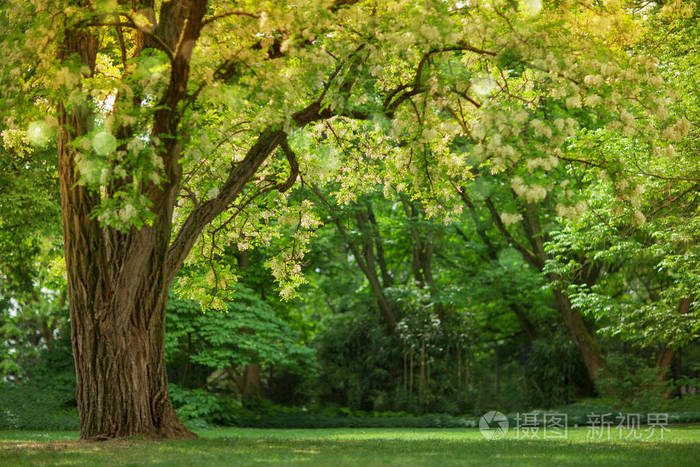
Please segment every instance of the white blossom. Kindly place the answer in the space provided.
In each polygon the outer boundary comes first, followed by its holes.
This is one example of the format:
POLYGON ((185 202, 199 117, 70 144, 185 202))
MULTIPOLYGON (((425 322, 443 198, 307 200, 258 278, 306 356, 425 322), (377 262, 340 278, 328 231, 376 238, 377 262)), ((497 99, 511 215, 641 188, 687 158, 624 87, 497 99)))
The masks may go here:
POLYGON ((127 203, 126 205, 119 210, 118 215, 122 221, 126 222, 133 218, 137 216, 137 211, 135 207, 131 203, 127 203))
POLYGON ((209 200, 216 198, 219 194, 219 188, 215 187, 209 189, 206 196, 209 200))
POLYGON ((565 102, 567 108, 577 108, 581 107, 581 101, 580 96, 576 95, 575 95, 568 97, 565 102))
POLYGON ((588 75, 584 77, 584 83, 589 86, 593 87, 595 86, 599 86, 603 81, 603 77, 600 75, 588 75))
POLYGON ((585 101, 585 105, 590 107, 594 107, 598 105, 602 102, 602 98, 599 95, 595 94, 590 94, 586 97, 585 101))
POLYGON ((541 200, 545 198, 547 194, 546 188, 540 185, 529 185, 525 184, 521 177, 514 177, 511 183, 513 189, 517 195, 524 198, 529 202, 536 202, 541 200))
POLYGON ((496 88, 496 82, 489 74, 481 73, 471 80, 471 85, 475 93, 481 96, 487 96, 496 88))
POLYGON ((520 214, 517 214, 504 212, 500 214, 500 218, 504 225, 508 226, 516 223, 521 221, 524 217, 520 214))

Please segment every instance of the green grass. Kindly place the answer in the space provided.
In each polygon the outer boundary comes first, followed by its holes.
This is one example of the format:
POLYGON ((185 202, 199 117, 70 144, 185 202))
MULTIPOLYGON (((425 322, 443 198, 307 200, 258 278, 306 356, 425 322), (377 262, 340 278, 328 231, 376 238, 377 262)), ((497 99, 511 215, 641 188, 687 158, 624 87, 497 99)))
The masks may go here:
POLYGON ((649 439, 619 439, 630 434, 629 430, 619 433, 613 428, 610 438, 594 441, 587 438, 589 431, 585 428, 570 428, 566 440, 543 439, 541 432, 536 440, 516 439, 513 431, 501 440, 486 440, 476 429, 342 429, 286 430, 225 428, 200 431, 200 440, 153 442, 135 440, 88 443, 77 442, 77 432, 0 431, 0 465, 28 465, 165 465, 202 466, 275 464, 279 465, 302 464, 339 466, 344 465, 539 465, 696 465, 700 459, 700 426, 670 427, 661 440, 658 431, 649 439))

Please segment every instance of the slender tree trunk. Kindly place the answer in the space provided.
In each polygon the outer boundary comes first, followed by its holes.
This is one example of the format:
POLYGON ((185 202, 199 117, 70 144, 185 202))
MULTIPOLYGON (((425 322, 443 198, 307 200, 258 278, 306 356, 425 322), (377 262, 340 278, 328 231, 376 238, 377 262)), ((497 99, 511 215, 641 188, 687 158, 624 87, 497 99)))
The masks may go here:
POLYGON ((380 234, 378 224, 371 203, 367 202, 366 204, 367 208, 368 219, 370 223, 374 239, 374 243, 376 251, 377 262, 379 266, 381 274, 382 283, 385 288, 393 286, 393 279, 389 272, 383 246, 384 242, 382 237, 380 234))
POLYGON ((236 373, 235 368, 229 368, 227 371, 230 377, 236 385, 241 396, 244 398, 260 399, 261 395, 261 385, 260 383, 261 369, 258 364, 252 363, 254 364, 245 365, 240 373, 236 373))
POLYGON ((497 401, 500 400, 500 376, 499 365, 498 350, 497 346, 494 350, 494 366, 495 384, 495 388, 494 388, 497 401))
MULTIPOLYGON (((477 233, 486 248, 485 251, 487 258, 492 261, 497 261, 498 257, 498 251, 489 237, 487 233, 487 227, 480 217, 475 206, 464 190, 460 190, 459 194, 465 204, 469 209, 477 233)), ((537 330, 526 313, 518 304, 510 302, 509 306, 516 316, 521 327, 531 344, 538 338, 537 330)), ((462 230, 457 227, 458 234, 467 242, 472 241, 462 230)), ((508 233, 504 225, 501 224, 501 233, 508 233)), ((536 261, 529 262, 539 269, 541 269, 536 261)), ((529 258, 521 252, 526 261, 529 258)))
POLYGON ((409 394, 413 393, 414 374, 413 353, 413 349, 411 348, 409 355, 409 394))
POLYGON ((537 332, 534 326, 528 317, 526 313, 518 304, 514 303, 509 303, 509 307, 513 312, 516 316, 521 328, 525 334, 528 340, 532 344, 536 340, 537 336, 537 332))
POLYGON ((668 369, 670 366, 674 356, 675 356, 675 351, 668 347, 662 348, 656 361, 656 366, 659 370, 659 381, 662 381, 666 379, 668 369))
POLYGON ((465 385, 467 388, 471 388, 471 378, 469 354, 465 352, 464 365, 464 379, 465 385))
MULTIPOLYGON (((668 375, 669 369, 676 353, 676 350, 670 347, 664 346, 661 350, 656 361, 656 366, 659 370, 659 381, 664 381, 668 375)), ((688 313, 692 301, 692 297, 681 299, 677 312, 681 315, 688 313)), ((670 394, 668 394, 669 398, 670 394)))
POLYGON ((245 390, 244 395, 258 400, 261 396, 261 369, 259 365, 254 363, 255 364, 246 365, 245 370, 245 390))
POLYGON ((580 313, 572 308, 571 303, 567 295, 563 292, 559 290, 554 290, 557 307, 561 314, 563 322, 569 331, 574 341, 579 349, 589 376, 592 382, 597 383, 600 370, 605 367, 605 360, 598 344, 594 337, 586 326, 580 313))
POLYGON ((425 368, 425 337, 423 336, 421 340, 421 357, 419 371, 419 400, 424 400, 425 388, 426 371, 425 368))
MULTIPOLYGON (((389 284, 382 284, 376 270, 376 258, 374 250, 375 242, 374 240, 378 238, 378 231, 375 231, 369 223, 369 218, 367 213, 358 210, 356 217, 359 230, 363 233, 362 248, 362 257, 363 261, 357 261, 363 271, 377 300, 378 306, 390 333, 394 333, 397 325, 397 323, 392 306, 384 293, 384 289, 389 284)), ((356 248, 353 252, 357 258, 360 250, 356 248)))
POLYGON ((403 347, 403 353, 402 351, 403 357, 403 385, 404 391, 407 391, 408 386, 407 381, 408 383, 407 364, 408 364, 407 359, 407 352, 404 345, 403 347))
POLYGON ((390 303, 384 294, 383 288, 379 282, 375 271, 371 270, 366 276, 370 284, 370 287, 376 298, 381 314, 385 321, 390 334, 394 332, 397 326, 397 322, 390 303))
POLYGON ((461 352, 458 348, 457 357, 458 355, 457 372, 457 387, 461 387, 462 386, 461 371, 462 365, 461 352))
MULTIPOLYGON (((373 248, 380 243, 378 230, 376 225, 369 226, 371 210, 364 212, 359 211, 355 213, 358 229, 364 234, 360 245, 351 238, 338 214, 338 209, 330 203, 316 186, 311 187, 318 198, 328 209, 347 247, 352 253, 358 266, 365 276, 376 299, 381 316, 385 320, 389 333, 393 334, 396 330, 397 322, 392 305, 384 293, 385 287, 389 287, 390 283, 382 283, 376 270, 376 260, 373 248)), ((387 272, 384 268, 382 273, 386 279, 391 279, 387 272)), ((380 263, 385 262, 383 255, 380 259, 380 263)), ((384 249, 380 249, 382 256, 384 249)))

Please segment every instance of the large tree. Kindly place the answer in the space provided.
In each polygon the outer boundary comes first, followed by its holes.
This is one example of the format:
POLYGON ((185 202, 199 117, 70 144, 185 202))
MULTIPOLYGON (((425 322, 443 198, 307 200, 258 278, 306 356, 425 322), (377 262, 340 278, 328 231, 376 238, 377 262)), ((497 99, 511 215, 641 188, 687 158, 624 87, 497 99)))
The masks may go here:
MULTIPOLYGON (((0 34, 6 65, 0 75, 3 127, 26 130, 26 139, 41 147, 56 130, 64 242, 82 439, 102 439, 142 434, 153 437, 192 436, 177 418, 168 398, 164 356, 165 311, 168 290, 196 243, 198 255, 214 260, 217 243, 235 242, 244 249, 255 239, 261 242, 279 214, 282 225, 296 224, 290 249, 270 265, 278 278, 294 283, 300 269, 294 265, 308 238, 303 229, 314 224, 301 202, 296 214, 283 213, 286 197, 275 193, 289 190, 301 172, 308 178, 323 179, 318 160, 334 166, 334 157, 312 149, 298 156, 304 127, 322 129, 320 122, 332 119, 369 121, 359 132, 380 134, 367 143, 374 156, 362 169, 352 158, 338 170, 344 181, 337 199, 347 201, 370 180, 388 179, 423 192, 436 189, 435 176, 470 178, 473 164, 490 164, 494 172, 522 159, 541 160, 561 146, 580 120, 598 119, 599 125, 613 125, 641 138, 642 116, 647 109, 665 120, 652 58, 632 59, 622 51, 637 27, 618 2, 559 1, 558 6, 540 11, 543 2, 481 1, 477 2, 306 0, 290 4, 275 1, 139 0, 49 0, 41 2, 6 1, 0 34), (450 150, 459 137, 470 140, 469 150, 453 155, 450 150), (557 120, 549 125, 543 109, 556 107, 557 120)), ((524 185, 524 192, 538 196, 543 187, 524 185)), ((224 272, 211 261, 215 284, 224 272)), ((651 144, 655 132, 647 132, 642 141, 651 144)))

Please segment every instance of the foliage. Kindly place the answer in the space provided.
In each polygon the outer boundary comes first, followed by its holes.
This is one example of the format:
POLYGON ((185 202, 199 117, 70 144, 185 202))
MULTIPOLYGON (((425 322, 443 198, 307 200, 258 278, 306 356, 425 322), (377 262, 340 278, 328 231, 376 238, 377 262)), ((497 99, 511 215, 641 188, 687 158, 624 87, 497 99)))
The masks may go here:
POLYGON ((238 282, 233 286, 227 312, 212 310, 204 312, 196 303, 170 298, 167 325, 166 355, 169 362, 174 365, 193 364, 208 368, 210 373, 215 370, 234 371, 246 366, 254 364, 259 365, 262 369, 275 368, 302 374, 312 374, 314 367, 314 351, 299 344, 298 337, 267 303, 259 298, 255 293, 238 282))
POLYGON ((18 348, 30 353, 17 360, 19 371, 11 371, 3 374, 3 380, 0 384, 0 429, 37 429, 70 430, 78 428, 78 421, 74 398, 75 386, 75 373, 71 351, 71 344, 67 328, 59 328, 57 335, 49 347, 41 345, 33 347, 23 342, 24 346, 18 348))
MULTIPOLYGON (((247 376, 257 372, 263 395, 288 391, 288 403, 313 400, 350 410, 463 413, 561 405, 597 390, 611 405, 639 409, 666 407, 673 384, 695 382, 700 317, 699 125, 698 2, 628 2, 402 1, 193 2, 186 21, 170 12, 178 2, 157 2, 144 9, 127 2, 33 2, 10 0, 0 21, 0 41, 6 64, 0 72, 0 372, 4 381, 67 394, 73 379, 67 343, 67 297, 58 234, 58 186, 89 201, 80 217, 70 218, 76 207, 64 201, 64 225, 91 224, 100 235, 85 239, 85 252, 113 252, 111 240, 155 232, 165 261, 151 268, 167 287, 184 262, 169 302, 165 343, 173 402, 184 420, 268 425, 356 423, 333 414, 271 413, 235 405, 231 382, 244 394, 247 376), (91 50, 69 49, 93 37, 91 50)), ((421 423, 459 426, 459 420, 426 418, 421 423)))
POLYGON ((5 310, 4 322, 0 329, 1 347, 0 374, 4 380, 19 381, 34 380, 65 390, 67 386, 71 393, 74 382, 74 372, 66 306, 50 292, 35 302, 27 302, 21 306, 5 310))
MULTIPOLYGON (((32 292, 37 293, 36 282, 46 280, 46 270, 49 266, 48 262, 55 256, 55 244, 60 234, 59 211, 55 155, 55 146, 34 148, 24 133, 11 130, 3 130, 1 134, 0 149, 0 279, 0 296, 3 302, 11 297, 23 303, 32 299, 32 292)), ((3 303, 0 308, 4 310, 7 304, 3 303)))
POLYGON ((527 389, 526 402, 527 406, 543 408, 561 406, 572 402, 578 395, 588 393, 586 386, 590 383, 586 377, 585 370, 580 354, 574 343, 566 334, 559 332, 552 335, 535 341, 527 353, 527 362, 525 368, 527 389))
POLYGON ((612 399, 611 403, 618 409, 655 411, 660 412, 669 408, 670 404, 669 396, 673 387, 673 382, 663 378, 663 369, 650 367, 640 358, 627 355, 608 355, 609 366, 608 373, 601 378, 600 383, 601 392, 608 395, 612 399))
POLYGON ((62 391, 60 387, 56 389, 31 383, 14 384, 2 383, 0 387, 0 429, 7 430, 14 429, 33 430, 76 430, 78 426, 78 418, 76 410, 71 401, 66 401, 66 393, 62 391))
POLYGON ((170 383, 168 387, 168 391, 171 401, 181 420, 185 422, 196 421, 203 421, 209 423, 213 423, 220 422, 225 419, 224 406, 228 405, 235 404, 235 400, 230 398, 223 399, 207 392, 201 389, 187 390, 174 383, 170 383))
MULTIPOLYGON (((496 174, 515 162, 534 170, 512 178, 514 188, 524 199, 541 200, 549 190, 548 172, 567 156, 561 150, 579 127, 619 130, 645 147, 665 147, 664 130, 681 135, 687 128, 668 113, 656 57, 625 53, 645 30, 644 16, 632 14, 619 2, 591 6, 568 0, 522 10, 513 2, 345 2, 335 7, 314 0, 292 8, 275 2, 240 4, 245 14, 226 15, 227 2, 215 2, 187 12, 191 44, 181 48, 164 20, 153 37, 143 32, 155 27, 157 9, 144 13, 125 4, 99 3, 93 8, 66 7, 69 14, 53 27, 49 12, 17 0, 9 3, 2 42, 9 62, 1 78, 5 133, 40 147, 51 142, 59 114, 90 115, 88 125, 73 136, 57 132, 72 148, 78 184, 96 196, 91 212, 105 226, 119 230, 153 224, 159 215, 152 209, 164 189, 176 183, 181 203, 174 208, 175 229, 213 209, 196 233, 203 231, 196 249, 209 259, 219 244, 259 245, 286 232, 296 240, 269 264, 276 277, 292 287, 300 285, 298 262, 311 237, 309 230, 317 224, 304 201, 295 206, 288 195, 268 193, 249 209, 248 203, 286 178, 284 162, 275 158, 276 142, 257 164, 261 167, 246 190, 224 182, 249 152, 251 142, 281 130, 299 156, 299 170, 307 182, 321 182, 342 174, 338 197, 341 202, 354 200, 366 179, 386 181, 429 202, 428 213, 437 214, 458 197, 449 186, 453 178, 469 180, 479 164, 496 174), (63 50, 61 38, 73 33, 95 36, 95 47, 78 56, 63 50), (361 158, 345 143, 366 142, 373 157, 361 158), (125 19, 117 27, 105 18, 125 19), (307 145, 305 141, 325 140, 323 145, 307 145), (235 197, 237 209, 225 211, 235 197), (327 126, 339 128, 332 139, 327 126)), ((622 176, 630 164, 625 158, 604 161, 611 172, 622 176)), ((664 13, 671 18, 688 18, 692 10, 667 7, 664 13)), ((571 202, 563 191, 556 200, 565 207, 571 202)), ((54 9, 62 10, 63 2, 55 1, 54 9)))
POLYGON ((386 410, 392 408, 390 404, 394 399, 385 392, 396 379, 395 373, 400 352, 396 341, 385 334, 383 327, 378 325, 375 320, 363 313, 346 313, 327 318, 323 324, 324 332, 318 335, 314 343, 317 350, 321 371, 317 381, 316 392, 322 400, 355 409, 386 410), (373 407, 373 401, 383 401, 386 405, 373 407))

